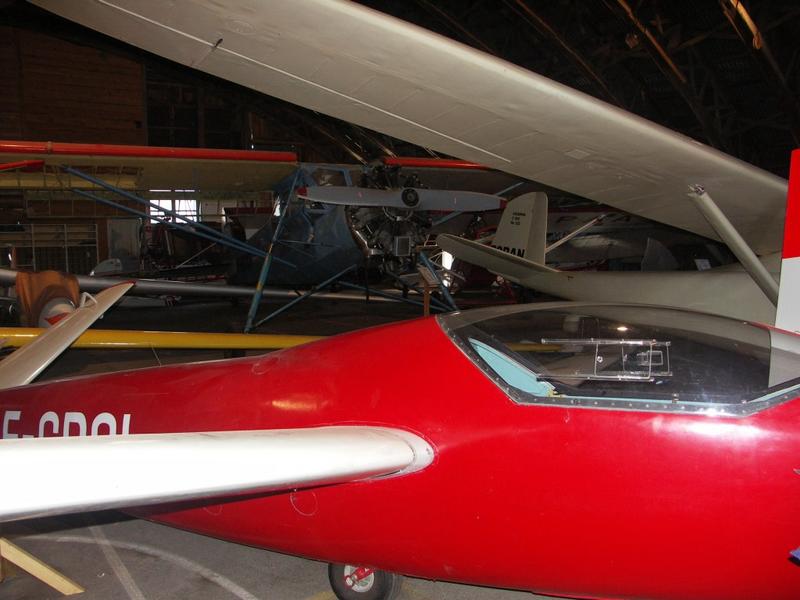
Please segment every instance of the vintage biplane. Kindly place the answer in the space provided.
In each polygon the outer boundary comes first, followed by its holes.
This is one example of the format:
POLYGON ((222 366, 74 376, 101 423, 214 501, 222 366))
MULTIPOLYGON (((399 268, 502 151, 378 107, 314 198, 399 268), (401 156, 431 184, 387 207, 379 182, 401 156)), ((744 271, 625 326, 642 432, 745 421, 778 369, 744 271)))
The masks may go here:
MULTIPOLYGON (((309 285, 324 281, 355 265, 393 278, 414 272, 419 261, 418 254, 435 235, 442 233, 463 233, 482 221, 485 213, 499 210, 506 200, 542 187, 513 176, 465 161, 430 158, 384 157, 366 166, 301 163, 286 204, 284 221, 274 218, 248 239, 249 243, 266 248, 274 240, 274 256, 283 260, 271 268, 269 282, 276 285, 309 285), (402 199, 416 197, 416 202, 402 199)), ((261 263, 248 258, 238 260, 233 283, 248 283, 256 280, 261 263)))
MULTIPOLYGON (((201 236, 206 243, 205 250, 226 246, 264 254, 263 250, 247 248, 221 231, 193 221, 185 216, 173 220, 162 212, 153 200, 163 195, 195 198, 197 202, 223 196, 247 204, 261 201, 260 195, 297 169, 297 157, 293 153, 185 148, 176 148, 2 140, 0 144, 0 189, 20 193, 25 200, 26 217, 77 217, 107 219, 104 236, 120 270, 135 274, 140 267, 139 230, 143 222, 157 221, 193 236, 201 236), (132 214, 138 219, 118 218, 132 214)), ((78 303, 79 291, 98 292, 121 281, 98 277, 56 277, 37 292, 30 288, 29 308, 33 306, 29 324, 45 326, 49 320, 72 309, 78 303)), ((222 297, 253 297, 253 290, 239 286, 221 286, 185 281, 138 280, 131 294, 151 295, 222 297)), ((18 284, 18 271, 0 267, 0 286, 10 287, 18 284)), ((197 280, 198 274, 191 267, 169 271, 170 276, 197 280)), ((46 269, 48 265, 36 262, 34 249, 28 262, 34 269, 46 269)), ((265 295, 286 298, 294 294, 269 290, 265 295)), ((151 271, 152 276, 164 276, 162 272, 151 271)))
MULTIPOLYGON (((393 275, 415 269, 418 250, 436 233, 463 233, 482 212, 498 210, 504 201, 497 193, 516 195, 537 187, 516 177, 465 161, 387 157, 369 166, 298 163, 294 153, 216 149, 176 148, 0 140, 0 188, 24 194, 26 211, 38 217, 57 216, 110 217, 106 233, 112 257, 94 268, 92 275, 171 280, 160 284, 136 285, 131 294, 143 294, 145 289, 171 295, 252 296, 252 289, 244 291, 235 285, 256 285, 267 248, 272 247, 273 262, 267 283, 273 286, 312 286, 353 267, 371 266, 393 275), (119 215, 136 217, 154 228, 146 256, 136 247, 111 248, 115 239, 133 236, 133 246, 140 245, 135 219, 118 219, 119 215), (231 232, 199 220, 223 206, 231 232), (401 193, 421 195, 425 200, 410 207, 398 199, 401 193), (168 208, 173 202, 194 204, 198 209, 189 214, 168 208), (203 280, 234 284, 226 288, 194 285, 203 280), (113 229, 119 224, 134 224, 134 233, 113 229), (273 206, 272 194, 277 193, 280 206, 273 206), (177 280, 194 284, 173 284, 177 280)), ((84 281, 87 292, 107 286, 84 281)), ((271 289, 272 296, 287 296, 271 289)))
MULTIPOLYGON (((388 598, 396 589, 395 573, 529 590, 579 598, 677 599, 794 599, 800 592, 800 516, 797 511, 800 394, 798 336, 773 327, 677 309, 607 304, 555 304, 487 309, 362 331, 263 357, 13 387, 0 394, 4 438, 0 453, 15 484, 0 497, 0 514, 7 519, 116 506, 165 523, 233 540, 331 561, 331 583, 341 598, 388 598), (410 393, 409 374, 426 385, 410 393), (92 468, 93 461, 116 465, 113 469, 92 468), (387 346, 394 357, 380 362, 387 346)), ((418 143, 563 187, 703 234, 715 235, 685 196, 685 185, 702 183, 758 253, 780 248, 781 224, 757 219, 782 211, 786 188, 778 178, 518 68, 356 4, 337 1, 164 3, 128 0, 64 3, 41 0, 36 3, 107 33, 209 72, 418 143)), ((796 303, 797 237, 786 236, 781 302, 796 303)), ((794 187, 787 222, 797 225, 798 189, 794 187)))
MULTIPOLYGON (((110 269, 104 263, 95 271, 132 276, 146 274, 152 277, 199 281, 203 275, 224 276, 227 258, 220 250, 227 248, 263 256, 264 252, 226 234, 219 223, 212 223, 221 205, 233 205, 252 210, 270 205, 270 193, 274 186, 297 170, 297 157, 294 153, 213 149, 149 147, 143 146, 0 140, 0 189, 18 193, 23 201, 19 207, 21 217, 62 219, 76 217, 99 220, 104 226, 97 234, 97 241, 103 240, 116 269, 110 269), (153 239, 160 231, 168 256, 144 255, 143 248, 152 245, 142 243, 142 228, 153 227, 153 239), (196 269, 192 265, 219 262, 220 269, 196 269), (208 222, 199 222, 200 214, 213 213, 208 222), (165 235, 167 229, 181 234, 180 238, 165 235), (183 257, 175 248, 179 243, 185 247, 183 257)), ((34 250, 12 261, 36 270, 54 268, 34 250)), ((82 265, 84 274, 95 265, 82 265)), ((4 234, 14 230, 8 225, 4 234)), ((7 244, 15 247, 13 237, 7 244)))

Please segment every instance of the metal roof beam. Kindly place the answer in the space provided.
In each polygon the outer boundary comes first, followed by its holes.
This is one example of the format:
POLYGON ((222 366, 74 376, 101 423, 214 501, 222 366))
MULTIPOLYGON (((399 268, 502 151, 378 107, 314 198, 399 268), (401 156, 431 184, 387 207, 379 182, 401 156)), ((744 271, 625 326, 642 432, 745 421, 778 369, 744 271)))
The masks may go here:
POLYGON ((599 87, 605 99, 619 106, 624 106, 617 96, 613 93, 599 73, 580 52, 568 43, 563 36, 556 32, 549 22, 536 12, 523 0, 505 0, 506 4, 513 10, 519 14, 528 22, 557 45, 580 70, 599 87))
POLYGON ((428 0, 417 0, 417 3, 427 11, 443 21, 471 42, 472 45, 490 54, 498 56, 498 52, 485 43, 465 27, 456 19, 451 15, 441 8, 428 0))
POLYGON ((718 127, 709 116, 708 111, 690 85, 689 80, 654 34, 636 15, 633 9, 625 0, 605 0, 605 4, 612 12, 628 22, 634 29, 632 41, 641 40, 640 35, 645 39, 644 46, 655 64, 684 100, 702 129, 707 141, 713 146, 725 150, 729 150, 727 144, 718 127))
POLYGON ((765 78, 772 86, 777 94, 790 120, 791 134, 796 145, 800 145, 800 103, 788 87, 785 75, 775 59, 762 32, 741 0, 719 0, 722 11, 739 38, 748 49, 763 72, 765 78), (737 22, 736 15, 742 20, 749 31, 749 35, 743 31, 737 22))

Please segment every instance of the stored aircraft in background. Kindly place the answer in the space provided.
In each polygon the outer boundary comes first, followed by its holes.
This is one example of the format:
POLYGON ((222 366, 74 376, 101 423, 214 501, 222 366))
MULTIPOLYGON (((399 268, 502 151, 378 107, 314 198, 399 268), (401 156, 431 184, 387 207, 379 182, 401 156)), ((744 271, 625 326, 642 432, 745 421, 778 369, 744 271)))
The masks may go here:
MULTIPOLYGON (((0 189, 20 193, 24 199, 16 209, 18 217, 57 218, 83 217, 108 219, 104 231, 98 232, 98 238, 107 240, 109 259, 94 268, 98 274, 138 277, 182 279, 187 281, 221 280, 225 273, 228 259, 223 250, 233 248, 263 256, 264 250, 251 247, 223 233, 221 223, 213 221, 221 206, 233 204, 245 209, 268 204, 270 190, 297 170, 298 162, 295 153, 218 149, 158 147, 9 140, 0 140, 0 189), (144 229, 153 227, 152 239, 145 241, 144 229), (207 214, 211 216, 205 223, 197 220, 207 214)), ((2 233, 11 254, 10 267, 43 270, 60 267, 64 260, 48 264, 49 255, 24 247, 17 251, 15 230, 23 231, 23 226, 5 225, 2 233)), ((81 260, 79 265, 67 263, 76 272, 81 265, 86 273, 93 265, 90 258, 81 260)), ((83 254, 99 258, 88 246, 83 254)))
MULTIPOLYGON (((538 229, 537 219, 527 218, 532 205, 512 199, 506 207, 498 225, 498 234, 487 244, 450 234, 439 234, 436 239, 437 245, 457 258, 484 268, 510 281, 546 294, 576 301, 625 301, 669 306, 715 313, 732 317, 775 324, 776 306, 740 263, 735 263, 698 270, 644 270, 640 271, 560 270, 547 265, 549 252, 545 237, 526 228, 538 229)), ((646 237, 644 268, 651 248, 655 258, 650 265, 662 258, 665 263, 675 262, 672 254, 652 238, 646 237)), ((781 259, 780 252, 759 258, 767 272, 777 282, 780 277, 781 259)), ((599 259, 613 245, 613 237, 603 236, 594 253, 599 259)), ((590 250, 582 255, 591 256, 590 250)))
MULTIPOLYGON (((286 215, 273 250, 274 261, 267 284, 299 287, 317 284, 353 265, 363 267, 367 258, 371 266, 396 275, 414 268, 418 250, 433 235, 444 232, 463 233, 480 214, 499 209, 505 200, 496 194, 518 195, 536 186, 519 178, 461 160, 386 157, 369 166, 298 163, 294 153, 216 149, 179 148, 0 140, 0 188, 23 192, 27 211, 40 216, 64 216, 64 209, 74 216, 110 217, 107 234, 111 256, 92 271, 101 276, 254 284, 279 221, 271 196, 274 189, 286 215), (423 201, 412 206, 391 201, 392 188, 399 194, 422 196, 423 201), (173 201, 198 207, 193 211, 168 209, 173 201), (214 220, 225 206, 230 228, 214 220), (141 224, 154 228, 145 244, 141 224), (306 190, 304 199, 295 195, 299 186, 306 190), (132 214, 136 219, 118 218, 132 214), (211 221, 201 220, 210 213, 211 221)), ((48 268, 34 257, 20 256, 18 261, 42 270, 48 268)), ((185 285, 164 293, 203 293, 203 289, 185 285)))
MULTIPOLYGON (((271 267, 268 279, 269 284, 294 286, 317 284, 355 265, 360 271, 371 270, 394 277, 416 272, 419 252, 439 233, 463 233, 484 223, 485 213, 499 210, 507 199, 541 187, 516 177, 465 161, 438 159, 386 157, 364 168, 351 165, 301 164, 287 193, 285 222, 279 226, 280 218, 271 218, 263 227, 248 238, 248 243, 261 247, 269 247, 278 227, 282 227, 273 247, 274 256, 282 260, 271 267)), ((236 271, 229 280, 236 284, 251 283, 257 278, 262 263, 247 256, 237 260, 236 271)))
MULTIPOLYGON (((713 239, 725 241, 769 300, 760 302, 756 288, 736 297, 737 289, 718 282, 729 279, 744 281, 738 274, 700 273, 691 283, 660 286, 664 302, 680 303, 670 290, 702 290, 699 307, 711 297, 731 296, 730 305, 752 306, 747 315, 772 323, 778 294, 774 274, 781 244, 785 180, 663 127, 487 54, 353 3, 306 0, 290 5, 279 2, 226 4, 224 9, 210 0, 162 9, 161 4, 116 0, 99 3, 65 3, 48 0, 32 0, 37 5, 119 39, 194 68, 329 115, 441 152, 485 165, 635 214, 713 239), (698 199, 719 209, 711 222, 698 208, 698 199), (732 230, 739 233, 735 240, 728 235, 732 230)), ((644 280, 645 284, 596 281, 593 285, 618 298, 632 297, 665 276, 660 273, 644 280)))

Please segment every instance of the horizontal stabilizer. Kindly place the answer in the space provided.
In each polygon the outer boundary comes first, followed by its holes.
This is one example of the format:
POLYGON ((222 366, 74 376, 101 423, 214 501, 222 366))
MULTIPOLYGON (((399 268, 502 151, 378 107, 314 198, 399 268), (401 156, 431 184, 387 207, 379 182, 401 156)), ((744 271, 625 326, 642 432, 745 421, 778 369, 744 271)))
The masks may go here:
POLYGON ((101 292, 94 296, 85 296, 82 305, 73 312, 68 314, 34 341, 15 352, 0 362, 0 389, 15 387, 29 383, 36 377, 133 286, 130 281, 116 285, 101 292))
POLYGON ((457 258, 485 268, 510 280, 518 283, 531 273, 531 270, 542 272, 559 272, 547 266, 474 241, 447 234, 441 234, 436 239, 437 245, 443 250, 453 255, 457 258))
POLYGON ((5 484, 0 499, 0 522, 68 513, 262 492, 339 483, 374 477, 412 472, 427 466, 433 459, 433 449, 419 437, 406 431, 385 428, 348 426, 280 430, 16 439, 0 441, 0 462, 4 467, 5 484))
POLYGON ((499 209, 503 200, 498 196, 478 192, 409 188, 382 189, 336 186, 317 186, 307 188, 298 192, 299 196, 313 202, 339 205, 383 207, 409 210, 477 212, 499 209))

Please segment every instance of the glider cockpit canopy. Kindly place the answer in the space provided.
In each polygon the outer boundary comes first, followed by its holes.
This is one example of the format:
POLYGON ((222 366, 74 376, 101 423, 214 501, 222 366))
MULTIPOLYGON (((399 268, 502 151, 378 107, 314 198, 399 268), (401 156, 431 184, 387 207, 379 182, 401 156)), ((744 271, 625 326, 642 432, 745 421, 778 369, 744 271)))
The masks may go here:
POLYGON ((439 316, 439 322, 469 358, 514 400, 522 404, 538 404, 626 410, 642 410, 740 415, 750 414, 796 396, 800 386, 800 336, 742 321, 694 312, 640 305, 584 304, 553 303, 545 305, 487 309, 439 316))

